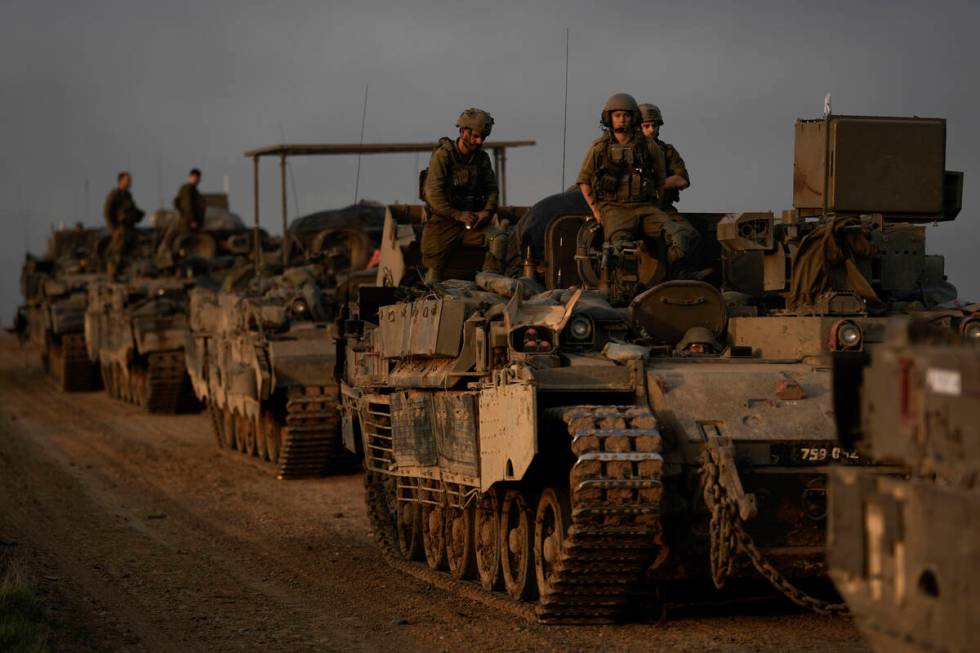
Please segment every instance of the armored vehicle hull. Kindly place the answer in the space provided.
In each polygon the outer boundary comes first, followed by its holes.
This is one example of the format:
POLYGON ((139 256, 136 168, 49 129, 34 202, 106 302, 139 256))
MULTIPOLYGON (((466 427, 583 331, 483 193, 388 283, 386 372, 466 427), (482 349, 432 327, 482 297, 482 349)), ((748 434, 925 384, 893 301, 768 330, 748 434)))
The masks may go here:
POLYGON ((218 447, 234 450, 269 464, 279 478, 299 478, 321 475, 336 468, 344 459, 339 433, 338 389, 334 379, 335 346, 332 335, 332 324, 323 322, 289 322, 288 303, 267 302, 233 293, 197 289, 191 293, 192 328, 187 341, 186 360, 195 395, 208 406, 218 447))
POLYGON ((18 329, 21 339, 29 342, 40 350, 42 367, 62 391, 84 391, 98 389, 100 381, 98 367, 92 365, 85 354, 84 333, 84 315, 86 307, 88 284, 101 277, 97 263, 98 243, 106 237, 103 229, 75 229, 51 232, 47 255, 39 259, 29 255, 22 269, 21 288, 25 303, 18 310, 18 329))
MULTIPOLYGON (((449 281, 416 291, 364 287, 342 328, 344 442, 366 456, 369 512, 385 553, 401 567, 419 559, 458 578, 477 577, 487 591, 502 588, 514 599, 532 603, 543 621, 574 623, 618 620, 646 603, 668 604, 672 591, 709 581, 719 590, 732 578, 763 578, 799 605, 828 613, 846 610, 826 581, 827 481, 832 467, 847 466, 879 474, 887 472, 838 441, 833 421, 831 362, 836 355, 868 351, 882 344, 888 315, 916 313, 966 337, 980 337, 973 308, 961 305, 943 275, 943 258, 925 255, 923 221, 955 218, 962 177, 942 170, 942 161, 931 156, 878 181, 871 198, 900 198, 875 212, 852 195, 840 194, 818 215, 807 202, 777 218, 771 213, 687 214, 703 243, 692 261, 696 280, 675 281, 664 243, 635 234, 636 240, 607 242, 574 193, 548 198, 518 221, 508 268, 516 279, 478 274, 474 283, 449 281), (896 196, 907 174, 928 176, 929 187, 896 196), (917 192, 940 195, 925 201, 917 192)), ((809 157, 821 155, 834 193, 849 187, 842 171, 859 169, 861 156, 887 167, 907 131, 927 130, 930 144, 946 133, 943 121, 834 118, 825 120, 849 165, 826 167, 831 153, 798 146, 797 169, 813 170, 809 157), (853 148, 855 134, 871 138, 865 146, 853 148)), ((414 220, 408 214, 383 238, 379 286, 412 285, 414 220)))
POLYGON ((828 560, 832 577, 864 633, 876 651, 966 651, 975 649, 977 563, 980 558, 980 494, 975 482, 980 466, 980 349, 922 334, 921 324, 897 323, 888 345, 873 352, 869 366, 839 364, 835 380, 842 439, 854 441, 864 454, 892 465, 893 475, 871 475, 855 470, 838 470, 832 477, 828 560))
POLYGON ((191 327, 186 346, 187 369, 197 398, 208 405, 217 444, 268 464, 281 479, 317 476, 347 467, 350 459, 341 445, 339 427, 339 394, 334 367, 336 358, 335 323, 339 298, 361 278, 375 279, 374 271, 364 272, 376 251, 386 210, 382 205, 364 202, 334 211, 323 211, 298 219, 287 230, 289 249, 284 255, 291 265, 277 275, 256 275, 238 289, 194 289, 190 305, 191 327))
POLYGON ((107 392, 111 397, 131 403, 154 413, 174 413, 194 406, 186 371, 183 349, 188 329, 186 313, 186 291, 184 282, 172 279, 136 279, 128 282, 104 281, 90 285, 88 306, 85 316, 85 340, 89 360, 99 365, 107 392))

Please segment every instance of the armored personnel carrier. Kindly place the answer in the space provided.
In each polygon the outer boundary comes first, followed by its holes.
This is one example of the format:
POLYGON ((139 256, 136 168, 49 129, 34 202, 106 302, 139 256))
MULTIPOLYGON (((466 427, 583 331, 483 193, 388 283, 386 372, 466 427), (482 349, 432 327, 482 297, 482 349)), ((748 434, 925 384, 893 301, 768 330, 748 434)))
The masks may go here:
POLYGON ((100 366, 106 389, 111 397, 130 402, 155 413, 172 413, 196 405, 186 372, 184 347, 188 331, 188 290, 198 286, 220 287, 222 278, 240 259, 250 257, 254 237, 235 215, 223 210, 214 211, 210 205, 218 195, 208 194, 209 208, 203 229, 185 239, 179 246, 178 262, 173 270, 161 272, 152 261, 157 239, 141 241, 140 254, 131 256, 122 281, 104 279, 89 286, 85 322, 85 341, 88 358, 100 366))
POLYGON ((708 580, 720 589, 732 578, 764 578, 798 604, 822 611, 843 611, 844 605, 806 591, 810 579, 825 579, 826 475, 833 465, 870 466, 872 462, 838 443, 833 421, 830 369, 835 352, 869 350, 882 341, 887 315, 911 311, 970 335, 970 312, 958 303, 942 272, 942 258, 925 255, 923 223, 953 219, 958 212, 963 176, 944 171, 945 124, 942 120, 832 117, 797 123, 795 209, 784 213, 688 214, 702 236, 702 281, 672 281, 658 242, 602 243, 601 232, 574 197, 546 200, 555 210, 532 206, 517 227, 521 279, 478 274, 474 282, 448 282, 428 288, 408 289, 411 231, 395 228, 383 238, 379 287, 362 287, 343 322, 342 384, 344 443, 365 455, 368 513, 385 554, 402 568, 441 570, 532 604, 538 619, 557 624, 619 620, 638 604, 667 602, 673 589, 708 580))
MULTIPOLYGON (((339 297, 369 265, 380 237, 386 209, 380 204, 363 203, 339 210, 315 213, 294 221, 286 233, 292 250, 288 256, 289 266, 276 275, 254 275, 244 288, 196 289, 190 293, 190 331, 186 347, 187 369, 197 398, 208 405, 218 446, 232 449, 271 465, 280 479, 318 476, 346 461, 338 427, 338 391, 333 368, 336 349, 334 337, 339 297)), ((372 270, 367 278, 373 282, 376 273, 372 270)))
POLYGON ((25 304, 19 307, 15 325, 22 341, 28 341, 40 350, 42 366, 62 391, 81 391, 97 389, 99 382, 98 368, 92 365, 85 352, 84 321, 88 285, 102 274, 98 253, 99 243, 106 238, 106 230, 78 227, 71 229, 53 230, 49 236, 47 252, 41 259, 28 254, 21 272, 21 289, 25 304))
MULTIPOLYGON (((836 361, 834 385, 838 421, 844 446, 855 446, 861 454, 890 466, 894 474, 884 475, 849 469, 836 469, 831 481, 828 560, 831 575, 855 616, 858 624, 876 651, 966 651, 975 649, 977 563, 980 558, 980 492, 975 481, 980 473, 980 346, 953 342, 918 322, 901 321, 891 325, 890 339, 870 356, 836 361)), ((980 329, 980 316, 973 316, 973 323, 980 329)))

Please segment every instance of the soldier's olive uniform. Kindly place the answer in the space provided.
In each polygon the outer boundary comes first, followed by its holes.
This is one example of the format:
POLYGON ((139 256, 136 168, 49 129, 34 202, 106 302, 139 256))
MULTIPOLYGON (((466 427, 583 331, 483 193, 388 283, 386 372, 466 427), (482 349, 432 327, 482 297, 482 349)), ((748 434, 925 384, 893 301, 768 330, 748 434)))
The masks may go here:
POLYGON ((179 214, 178 219, 173 221, 168 227, 157 251, 156 259, 158 267, 165 268, 173 267, 174 262, 174 255, 179 244, 185 237, 198 230, 203 226, 206 208, 205 200, 199 192, 194 184, 188 182, 182 185, 174 201, 174 205, 179 214))
POLYGON ((106 223, 112 233, 106 252, 107 273, 112 277, 116 275, 132 243, 134 225, 142 219, 144 212, 137 208, 130 192, 115 187, 106 197, 103 208, 103 212, 106 223))
POLYGON ((454 141, 443 137, 431 157, 424 186, 424 193, 429 215, 423 229, 421 241, 422 264, 440 279, 450 253, 460 245, 485 247, 484 271, 501 272, 506 246, 506 234, 488 218, 477 229, 469 230, 461 220, 466 213, 486 211, 492 216, 498 206, 498 186, 489 156, 481 149, 468 156, 464 156, 454 141))
MULTIPOLYGON (((672 144, 665 143, 658 138, 654 140, 664 153, 666 166, 666 177, 670 177, 676 175, 681 175, 690 185, 690 177, 684 161, 680 154, 672 144)), ((680 190, 675 188, 664 190, 659 207, 665 211, 672 213, 677 213, 674 203, 680 200, 680 190)))
POLYGON ((664 153, 656 143, 645 137, 637 130, 632 133, 626 143, 620 144, 611 132, 606 132, 591 145, 585 156, 576 183, 589 184, 599 208, 605 241, 633 240, 641 233, 647 237, 663 239, 667 246, 668 260, 678 269, 682 269, 699 244, 701 236, 680 214, 669 214, 659 208, 666 176, 666 164, 664 153))

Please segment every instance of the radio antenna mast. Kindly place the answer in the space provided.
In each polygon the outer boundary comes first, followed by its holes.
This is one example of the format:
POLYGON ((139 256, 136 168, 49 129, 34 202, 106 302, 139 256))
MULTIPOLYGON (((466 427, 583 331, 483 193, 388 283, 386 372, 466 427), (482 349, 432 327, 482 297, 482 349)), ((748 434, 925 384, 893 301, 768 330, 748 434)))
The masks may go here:
POLYGON ((562 151, 561 191, 564 192, 565 186, 566 156, 567 128, 568 85, 569 49, 569 28, 565 28, 565 65, 564 88, 563 130, 562 151))
MULTIPOLYGON (((363 147, 367 103, 368 101, 368 85, 366 84, 365 86, 360 133, 359 145, 363 147)), ((361 155, 360 151, 357 155, 357 160, 355 181, 354 204, 357 204, 359 197, 359 180, 361 165, 361 155)))

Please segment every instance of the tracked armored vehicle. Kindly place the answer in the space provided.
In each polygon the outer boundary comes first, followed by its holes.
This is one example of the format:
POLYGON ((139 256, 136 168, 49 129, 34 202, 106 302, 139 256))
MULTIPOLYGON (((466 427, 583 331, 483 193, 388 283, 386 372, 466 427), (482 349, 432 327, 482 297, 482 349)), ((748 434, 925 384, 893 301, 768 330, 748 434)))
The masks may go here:
POLYGON ((892 467, 894 474, 885 475, 840 468, 832 475, 828 559, 831 575, 863 632, 876 651, 966 651, 975 649, 977 565, 980 556, 980 490, 975 482, 980 472, 980 346, 952 342, 922 324, 904 321, 892 325, 889 341, 875 350, 868 365, 867 356, 836 361, 834 389, 842 441, 865 455, 892 467))
POLYGON ((348 460, 340 441, 338 402, 339 395, 334 372, 335 351, 334 335, 338 304, 347 288, 369 264, 380 237, 386 209, 382 205, 363 203, 336 211, 322 212, 296 220, 287 232, 292 248, 289 267, 275 276, 255 275, 246 288, 217 291, 200 287, 190 292, 190 331, 186 348, 187 369, 197 398, 208 406, 218 446, 238 451, 270 465, 280 479, 317 476, 340 467, 348 460))
MULTIPOLYGON (((345 444, 365 454, 368 510, 385 555, 405 569, 446 571, 531 604, 539 620, 556 623, 606 622, 624 618, 640 605, 669 603, 673 591, 703 583, 722 589, 729 580, 763 578, 800 605, 823 611, 844 610, 832 594, 813 595, 811 579, 825 579, 826 473, 835 465, 871 466, 871 461, 837 443, 831 399, 830 360, 839 351, 864 351, 881 342, 888 314, 914 312, 967 334, 970 317, 942 276, 942 258, 925 255, 923 222, 951 219, 957 214, 963 176, 944 172, 945 123, 941 120, 832 117, 797 123, 797 208, 783 213, 687 214, 701 234, 703 281, 672 281, 658 242, 602 243, 601 232, 575 197, 545 200, 555 209, 532 207, 517 226, 521 279, 477 275, 476 282, 449 282, 429 288, 362 288, 343 325, 342 380, 345 444), (883 173, 869 179, 858 174, 867 168, 883 173), (911 133, 919 149, 908 150, 911 133)), ((406 229, 403 238, 383 239, 380 280, 405 284, 407 254, 388 266, 384 254, 411 239, 406 229)))
POLYGON ((22 341, 28 341, 40 350, 42 366, 62 391, 81 391, 97 389, 99 384, 98 368, 92 365, 85 352, 84 321, 88 285, 102 274, 99 262, 98 246, 106 237, 105 229, 78 228, 52 231, 49 236, 47 253, 41 259, 28 255, 21 272, 21 289, 25 304, 18 309, 16 326, 22 341))
POLYGON ((237 217, 224 210, 218 194, 208 194, 209 210, 202 230, 188 237, 180 244, 179 261, 172 271, 161 272, 152 261, 156 246, 156 232, 149 230, 139 231, 154 236, 140 241, 138 252, 133 254, 121 280, 104 279, 89 286, 87 309, 85 313, 85 340, 88 359, 100 366, 107 393, 114 398, 129 402, 155 413, 172 413, 196 407, 186 371, 184 347, 188 331, 188 290, 198 286, 220 288, 221 281, 238 260, 251 256, 253 237, 237 217))

